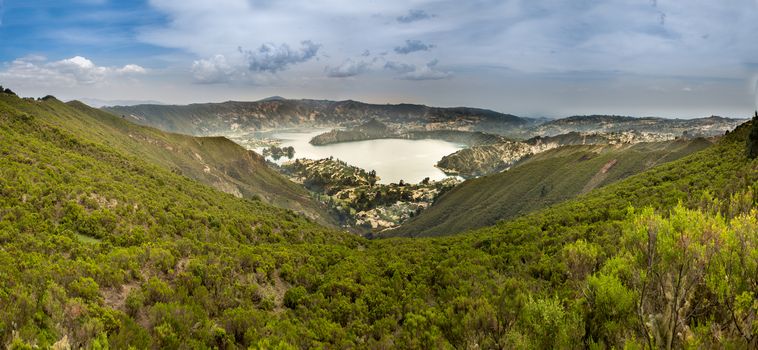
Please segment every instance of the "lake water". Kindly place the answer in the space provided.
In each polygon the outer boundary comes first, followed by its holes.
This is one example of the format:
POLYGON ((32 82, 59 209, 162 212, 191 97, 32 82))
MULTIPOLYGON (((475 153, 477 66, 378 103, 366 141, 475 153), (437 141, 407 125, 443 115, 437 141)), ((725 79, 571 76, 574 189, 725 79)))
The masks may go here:
MULTIPOLYGON (((282 139, 282 147, 292 146, 295 150, 295 158, 321 159, 331 157, 342 160, 351 165, 359 167, 368 171, 375 170, 380 179, 379 184, 397 183, 401 180, 408 183, 417 183, 428 177, 432 180, 441 180, 447 176, 434 166, 443 156, 456 152, 465 146, 440 140, 421 140, 387 139, 361 141, 340 143, 320 146, 311 145, 309 141, 315 136, 329 130, 319 130, 306 132, 290 132, 274 133, 273 138, 282 139)), ((281 163, 289 160, 283 157, 276 163, 281 163)))

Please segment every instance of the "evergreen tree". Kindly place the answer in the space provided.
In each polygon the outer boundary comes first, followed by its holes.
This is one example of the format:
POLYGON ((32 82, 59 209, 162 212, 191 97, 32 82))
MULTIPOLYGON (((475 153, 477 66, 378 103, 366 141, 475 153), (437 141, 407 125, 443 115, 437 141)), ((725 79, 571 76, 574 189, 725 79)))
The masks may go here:
POLYGON ((752 127, 749 135, 747 141, 747 152, 748 158, 753 159, 758 157, 758 111, 756 111, 754 116, 752 120, 752 127))

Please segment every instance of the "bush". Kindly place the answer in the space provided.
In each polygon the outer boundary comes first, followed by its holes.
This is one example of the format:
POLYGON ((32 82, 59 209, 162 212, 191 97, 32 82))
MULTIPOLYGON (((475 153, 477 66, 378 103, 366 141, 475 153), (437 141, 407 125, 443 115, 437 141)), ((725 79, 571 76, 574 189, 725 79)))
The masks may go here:
POLYGON ((95 300, 99 298, 99 286, 92 278, 88 277, 79 277, 70 284, 69 286, 73 296, 77 296, 82 298, 86 300, 95 300))
POLYGON ((294 309, 299 305, 305 296, 306 296, 307 292, 303 286, 299 286, 292 288, 288 289, 285 293, 283 302, 285 306, 289 308, 294 309))

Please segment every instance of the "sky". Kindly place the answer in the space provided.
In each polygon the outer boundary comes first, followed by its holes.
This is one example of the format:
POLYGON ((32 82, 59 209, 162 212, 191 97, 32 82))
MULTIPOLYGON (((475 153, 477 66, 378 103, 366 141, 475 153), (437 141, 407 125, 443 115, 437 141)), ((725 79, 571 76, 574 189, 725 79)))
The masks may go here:
POLYGON ((437 106, 472 106, 529 117, 557 117, 580 114, 607 114, 688 118, 714 115, 748 117, 758 102, 758 0, 281 0, 0 0, 0 84, 24 96, 54 95, 62 99, 83 99, 92 103, 155 101, 176 104, 238 100, 251 101, 271 96, 340 100, 350 99, 373 103, 418 103, 437 106))

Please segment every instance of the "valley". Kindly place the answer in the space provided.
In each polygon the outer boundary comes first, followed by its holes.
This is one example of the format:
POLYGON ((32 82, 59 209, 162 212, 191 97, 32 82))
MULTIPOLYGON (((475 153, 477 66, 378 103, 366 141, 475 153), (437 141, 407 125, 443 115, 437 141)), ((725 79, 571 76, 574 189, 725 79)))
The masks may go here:
MULTIPOLYGON (((270 161, 222 137, 193 137, 163 132, 77 103, 64 103, 54 98, 26 99, 0 93, 0 262, 0 304, 0 334, 5 344, 42 346, 171 348, 224 346, 269 348, 272 342, 291 348, 335 347, 404 348, 466 347, 474 342, 484 347, 571 348, 589 344, 644 344, 637 317, 665 318, 667 314, 655 305, 668 299, 669 291, 654 291, 630 276, 654 269, 656 277, 669 275, 677 262, 646 266, 635 259, 672 250, 680 257, 688 247, 664 245, 680 234, 710 247, 722 246, 709 261, 720 266, 756 248, 758 165, 751 157, 758 136, 758 117, 721 137, 658 140, 624 134, 571 134, 515 142, 531 146, 558 144, 522 157, 507 170, 463 181, 423 179, 417 183, 382 183, 380 174, 333 158, 298 158, 297 146, 290 151, 285 138, 278 139, 270 161), (364 227, 367 240, 334 224, 348 212, 352 227, 364 227), (531 317, 556 317, 553 331, 534 326, 531 317), (651 254, 646 228, 663 227, 651 254), (594 308, 611 292, 611 316, 594 308), (642 312, 629 305, 629 298, 639 298, 642 312), (306 217, 307 207, 324 216, 306 217), (597 326, 622 322, 622 329, 597 326), (290 193, 301 193, 299 208, 290 193), (246 186, 262 176, 269 177, 259 184, 246 186), (319 206, 331 201, 327 214, 319 206), (419 338, 420 329, 435 330, 419 338), (701 236, 700 232, 712 232, 719 237, 701 236), (450 322, 467 326, 449 329, 450 322), (589 299, 576 296, 590 290, 589 299)), ((685 294, 677 312, 687 312, 700 304, 704 322, 721 329, 720 337, 749 348, 752 340, 734 329, 751 321, 753 310, 734 318, 723 316, 709 293, 720 293, 729 304, 754 291, 751 283, 736 283, 732 292, 704 280, 752 281, 753 266, 748 264, 739 273, 714 267, 690 275, 698 291, 685 294)), ((670 335, 679 344, 690 344, 688 338, 670 335)), ((355 141, 328 145, 354 147, 355 141)), ((298 141, 308 144, 315 132, 298 141)), ((705 334, 703 342, 717 343, 705 334)))
MULTIPOLYGON (((104 108, 108 112, 119 113, 127 120, 197 135, 215 134, 224 135, 247 149, 264 155, 270 168, 310 191, 313 200, 330 209, 329 219, 352 231, 371 236, 388 229, 397 229, 432 206, 440 195, 465 180, 500 174, 545 152, 571 145, 585 145, 621 149, 638 144, 663 145, 674 140, 721 136, 741 120, 715 117, 685 120, 607 116, 577 116, 557 120, 531 119, 474 108, 439 108, 416 105, 374 105, 351 101, 290 100, 278 97, 255 102, 231 102, 182 106, 144 105, 104 108), (377 175, 367 187, 362 176, 356 176, 352 185, 341 180, 344 173, 377 175), (325 190, 323 184, 331 181, 341 184, 337 190, 325 190), (385 195, 389 192, 406 194, 401 196, 385 195), (413 185, 421 188, 410 190, 413 185)), ((570 193, 542 203, 548 205, 569 199, 580 192, 574 189, 570 193)), ((659 163, 655 161, 645 166, 631 166, 625 177, 659 163)), ((504 219, 513 214, 502 213, 504 219)), ((599 181, 604 185, 613 181, 599 181)), ((522 203, 519 208, 530 207, 522 203)))
POLYGON ((758 47, 758 1, 380 1, 240 0, 218 1, 0 1, 0 349, 17 350, 391 350, 612 350, 758 350, 758 47))

